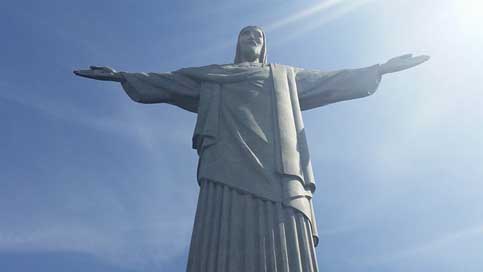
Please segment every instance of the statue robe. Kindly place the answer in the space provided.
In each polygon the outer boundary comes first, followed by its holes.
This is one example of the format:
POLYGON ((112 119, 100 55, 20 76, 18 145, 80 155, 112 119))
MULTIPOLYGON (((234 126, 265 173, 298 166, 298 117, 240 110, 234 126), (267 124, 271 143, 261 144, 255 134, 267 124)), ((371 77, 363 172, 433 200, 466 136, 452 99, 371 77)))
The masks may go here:
POLYGON ((340 101, 368 96, 373 93, 379 84, 380 78, 377 65, 367 68, 329 72, 312 71, 274 64, 235 65, 231 64, 182 69, 172 73, 122 73, 124 80, 122 84, 127 93, 133 100, 143 103, 169 103, 198 114, 193 139, 193 148, 197 149, 200 158, 198 168, 198 181, 201 187, 190 252, 188 271, 283 271, 317 271, 314 247, 318 241, 316 224, 311 200, 315 185, 302 119, 301 111, 340 101))

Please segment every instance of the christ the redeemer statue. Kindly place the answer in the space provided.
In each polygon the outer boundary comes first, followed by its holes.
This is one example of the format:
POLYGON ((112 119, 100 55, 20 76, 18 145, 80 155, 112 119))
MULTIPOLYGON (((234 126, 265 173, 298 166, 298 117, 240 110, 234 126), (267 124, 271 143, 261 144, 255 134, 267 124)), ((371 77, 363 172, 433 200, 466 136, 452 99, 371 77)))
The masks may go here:
POLYGON ((197 150, 199 157, 197 177, 200 190, 189 255, 187 272, 251 272, 266 271, 303 272, 318 271, 315 250, 318 240, 312 200, 315 186, 301 112, 336 102, 369 96, 375 92, 382 75, 403 70, 425 62, 430 57, 406 55, 394 58, 383 64, 364 68, 325 72, 267 63, 266 36, 260 27, 249 26, 242 29, 239 35, 234 63, 182 69, 169 73, 138 73, 118 72, 110 68, 93 66, 89 69, 74 71, 76 75, 94 79, 119 82, 132 100, 142 103, 170 103, 197 114, 197 121, 193 137, 193 148, 197 150))

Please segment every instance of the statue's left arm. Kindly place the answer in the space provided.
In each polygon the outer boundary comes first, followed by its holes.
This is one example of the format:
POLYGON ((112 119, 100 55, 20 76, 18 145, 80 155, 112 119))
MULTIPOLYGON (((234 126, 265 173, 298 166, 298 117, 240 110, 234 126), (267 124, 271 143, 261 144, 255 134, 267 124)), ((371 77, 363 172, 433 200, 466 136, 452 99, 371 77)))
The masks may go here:
POLYGON ((405 55, 391 59, 383 64, 379 64, 364 68, 356 69, 349 69, 331 72, 325 72, 313 70, 295 69, 298 93, 300 106, 302 110, 306 110, 337 102, 369 96, 375 92, 380 82, 382 75, 404 70, 420 64, 428 60, 430 57, 424 56, 411 57, 413 55, 405 55))

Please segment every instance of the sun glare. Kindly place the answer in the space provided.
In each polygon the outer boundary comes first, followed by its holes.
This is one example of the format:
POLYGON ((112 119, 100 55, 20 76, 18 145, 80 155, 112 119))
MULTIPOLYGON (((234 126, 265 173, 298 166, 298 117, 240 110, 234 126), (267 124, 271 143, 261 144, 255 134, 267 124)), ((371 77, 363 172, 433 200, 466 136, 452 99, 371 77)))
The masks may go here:
POLYGON ((483 38, 483 1, 479 0, 466 0, 462 1, 450 1, 450 8, 451 18, 455 24, 459 31, 467 37, 475 38, 482 42, 483 38))

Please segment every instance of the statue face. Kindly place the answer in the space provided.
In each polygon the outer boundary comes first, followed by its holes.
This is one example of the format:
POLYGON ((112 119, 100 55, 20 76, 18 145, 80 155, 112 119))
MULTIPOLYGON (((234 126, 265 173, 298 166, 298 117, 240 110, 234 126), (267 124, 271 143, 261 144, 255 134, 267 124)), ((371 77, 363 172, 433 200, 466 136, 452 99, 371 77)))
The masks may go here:
POLYGON ((261 52, 263 45, 263 34, 261 30, 256 28, 247 28, 240 33, 239 39, 239 43, 240 49, 242 56, 245 61, 254 61, 260 57, 261 52))

